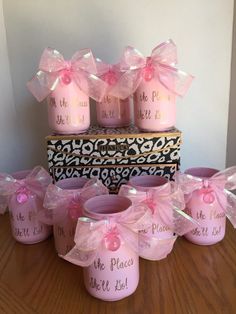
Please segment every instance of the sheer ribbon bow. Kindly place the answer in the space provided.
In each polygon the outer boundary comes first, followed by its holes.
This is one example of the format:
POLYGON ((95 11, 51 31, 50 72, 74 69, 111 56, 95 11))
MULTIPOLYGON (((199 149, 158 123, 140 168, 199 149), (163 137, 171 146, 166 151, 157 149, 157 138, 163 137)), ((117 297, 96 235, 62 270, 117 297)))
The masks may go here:
POLYGON ((64 60, 63 56, 56 50, 50 48, 46 48, 41 57, 39 65, 39 70, 33 78, 27 83, 27 87, 37 100, 40 102, 50 95, 51 92, 55 90, 59 82, 60 82, 66 85, 70 84, 72 80, 75 82, 78 87, 90 97, 98 101, 102 99, 106 92, 107 84, 102 80, 97 77, 97 70, 96 63, 91 50, 89 49, 84 49, 76 52, 69 61, 64 60))
POLYGON ((31 195, 35 195, 43 202, 44 195, 48 186, 52 181, 52 180, 48 172, 44 168, 40 166, 36 166, 24 179, 19 180, 15 178, 9 174, 4 173, 0 173, 0 213, 4 213, 8 205, 11 196, 16 195, 16 199, 19 204, 23 204, 27 202, 31 195))
POLYGON ((133 205, 125 211, 125 213, 118 215, 120 216, 99 220, 94 220, 86 217, 82 217, 78 219, 74 240, 76 244, 72 250, 62 257, 68 261, 77 265, 85 267, 91 265, 101 249, 106 249, 112 251, 118 250, 123 243, 127 244, 132 250, 139 254, 139 231, 145 228, 150 228, 150 215, 145 205, 133 205))
POLYGON ((178 235, 182 235, 193 229, 198 223, 184 212, 183 211, 185 204, 183 194, 173 183, 166 183, 165 185, 155 188, 151 188, 146 192, 140 191, 129 185, 122 185, 119 192, 120 195, 130 198, 133 204, 146 204, 151 212, 151 216, 150 220, 152 224, 167 226, 173 233, 173 236, 166 238, 159 238, 146 230, 142 230, 140 234, 142 235, 139 240, 139 251, 141 257, 151 260, 159 260, 164 258, 169 254, 172 249, 177 236, 174 236, 174 233, 178 235))
POLYGON ((95 179, 91 179, 79 190, 70 190, 62 189, 54 184, 50 184, 47 189, 44 201, 44 208, 39 214, 39 218, 43 223, 51 225, 61 222, 64 219, 69 216, 72 219, 76 220, 83 215, 83 203, 90 198, 99 195, 108 194, 108 190, 99 180, 95 179))
POLYGON ((169 182, 164 185, 155 188, 151 188, 146 192, 140 191, 131 186, 123 184, 119 192, 119 195, 125 196, 131 199, 133 203, 137 203, 142 202, 148 206, 152 213, 152 222, 160 223, 166 226, 176 234, 181 236, 193 229, 198 223, 191 217, 184 212, 185 205, 184 196, 181 190, 172 182, 169 182))
POLYGON ((128 46, 125 49, 121 60, 120 65, 121 70, 126 71, 133 71, 133 85, 137 87, 142 80, 149 81, 153 79, 153 78, 157 78, 163 86, 173 93, 179 96, 183 97, 187 91, 193 79, 193 76, 176 68, 177 60, 177 50, 176 46, 172 40, 167 41, 162 43, 153 49, 150 57, 145 58, 138 50, 132 47, 128 46))
POLYGON ((137 73, 131 69, 127 68, 128 69, 121 68, 120 64, 112 65, 107 64, 103 62, 99 59, 96 59, 97 67, 98 71, 98 75, 102 80, 106 82, 108 86, 107 88, 106 95, 116 97, 120 99, 125 99, 134 93, 138 86, 139 82, 138 75, 138 71, 137 73))

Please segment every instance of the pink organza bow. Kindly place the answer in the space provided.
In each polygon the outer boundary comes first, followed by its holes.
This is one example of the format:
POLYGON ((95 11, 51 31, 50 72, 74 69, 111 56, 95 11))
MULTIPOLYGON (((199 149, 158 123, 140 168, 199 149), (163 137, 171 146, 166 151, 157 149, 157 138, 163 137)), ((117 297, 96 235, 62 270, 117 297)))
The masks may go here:
POLYGON ((83 215, 83 203, 87 200, 92 197, 109 193, 107 188, 97 179, 91 179, 86 183, 82 189, 78 190, 65 190, 60 188, 53 184, 50 184, 47 189, 44 201, 44 208, 39 214, 39 218, 43 223, 51 225, 55 224, 63 220, 68 216, 72 219, 76 220, 83 215))
POLYGON ((120 63, 120 67, 123 71, 132 70, 134 71, 135 82, 133 84, 137 86, 142 80, 149 81, 156 77, 160 81, 162 85, 166 87, 168 90, 177 95, 183 97, 187 91, 193 79, 193 76, 176 68, 177 60, 177 51, 176 46, 172 40, 167 41, 162 43, 153 49, 150 57, 145 58, 138 50, 132 47, 128 46, 126 47, 122 58, 120 63))
POLYGON ((112 65, 107 64, 103 62, 99 59, 96 59, 96 62, 98 71, 98 75, 102 80, 106 82, 108 86, 107 88, 106 95, 116 97, 120 99, 125 99, 134 93, 137 88, 139 81, 137 78, 138 74, 138 72, 131 69, 125 69, 125 70, 121 68, 120 64, 112 65))
POLYGON ((86 217, 82 217, 78 219, 74 240, 76 244, 72 250, 62 257, 68 261, 77 265, 85 267, 91 265, 95 259, 100 249, 106 249, 112 251, 118 250, 123 243, 127 244, 131 249, 139 254, 139 231, 145 228, 150 228, 150 215, 145 205, 133 205, 125 213, 116 218, 108 218, 104 220, 97 221, 86 217))
POLYGON ((184 195, 180 189, 172 182, 169 182, 159 187, 151 188, 146 192, 139 191, 133 187, 128 185, 122 185, 119 192, 119 195, 125 196, 131 199, 133 203, 138 203, 142 202, 146 204, 150 209, 152 213, 152 221, 168 226, 170 230, 180 236, 188 232, 194 228, 198 223, 192 218, 183 211, 185 207, 184 195))
POLYGON ((197 177, 187 174, 178 172, 175 176, 175 180, 182 190, 185 195, 187 195, 187 199, 191 198, 191 193, 196 190, 201 190, 203 197, 203 201, 208 204, 212 204, 216 199, 232 224, 236 229, 236 196, 228 190, 236 190, 236 166, 225 169, 225 170, 218 172, 209 178, 201 178, 197 177))
POLYGON ((36 166, 24 179, 18 180, 8 174, 4 173, 0 173, 0 213, 4 213, 8 205, 9 200, 11 196, 16 195, 16 199, 19 204, 23 204, 26 203, 31 195, 36 195, 42 202, 44 197, 46 190, 48 186, 52 181, 52 180, 48 172, 44 168, 40 166, 36 166))
POLYGON ((39 70, 33 78, 27 83, 27 87, 39 102, 46 98, 51 92, 55 90, 59 82, 60 82, 66 85, 70 84, 72 80, 76 83, 78 87, 90 97, 98 101, 102 99, 106 92, 107 84, 96 76, 97 71, 95 59, 90 49, 84 49, 77 52, 73 55, 70 61, 66 61, 58 51, 50 48, 46 48, 41 57, 39 65, 39 70))

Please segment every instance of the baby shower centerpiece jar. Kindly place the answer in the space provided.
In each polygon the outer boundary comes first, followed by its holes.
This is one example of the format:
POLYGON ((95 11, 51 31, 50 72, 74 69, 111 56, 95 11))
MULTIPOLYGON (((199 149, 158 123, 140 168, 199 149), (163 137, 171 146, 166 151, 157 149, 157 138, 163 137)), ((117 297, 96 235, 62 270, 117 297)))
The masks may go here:
POLYGON ((182 235, 195 227, 195 221, 183 212, 185 205, 182 191, 172 182, 170 182, 164 177, 152 175, 145 175, 131 178, 127 185, 122 185, 119 192, 119 195, 126 196, 131 200, 133 204, 146 204, 151 214, 151 228, 147 229, 143 229, 140 233, 140 239, 139 244, 140 256, 149 260, 159 260, 165 258, 172 250, 178 235, 182 235))
POLYGON ((80 177, 78 178, 69 178, 60 180, 54 184, 50 184, 46 192, 44 203, 44 209, 40 214, 40 218, 43 222, 53 226, 54 241, 56 250, 59 256, 64 255, 74 247, 74 236, 78 218, 83 216, 83 203, 90 198, 97 195, 107 194, 108 192, 107 188, 99 181, 95 179, 89 179, 80 177))
POLYGON ((138 232, 144 226, 149 225, 149 217, 144 206, 140 205, 132 206, 131 202, 128 198, 116 195, 105 195, 92 198, 85 202, 84 207, 84 211, 85 217, 79 219, 78 222, 75 235, 75 246, 64 258, 73 263, 84 267, 84 281, 86 289, 92 296, 107 301, 116 301, 131 295, 137 289, 139 278, 138 232))
POLYGON ((226 217, 228 217, 235 229, 236 225, 236 197, 230 190, 236 190, 236 167, 232 167, 222 171, 216 169, 204 167, 189 168, 183 173, 177 173, 176 177, 176 181, 183 191, 186 199, 186 205, 185 212, 198 221, 199 225, 185 235, 188 240, 196 244, 203 245, 211 245, 219 242, 225 237, 226 217))
POLYGON ((96 58, 97 63, 98 75, 103 81, 107 83, 107 87, 106 94, 103 99, 96 104, 97 117, 97 121, 100 126, 107 127, 122 127, 129 126, 131 122, 131 101, 132 95, 137 86, 137 81, 136 76, 134 72, 127 68, 123 70, 120 63, 113 65, 107 64, 96 58))
POLYGON ((12 174, 0 173, 0 191, 1 201, 0 206, 4 212, 8 206, 9 211, 12 234, 16 241, 26 244, 33 244, 47 239, 51 233, 51 227, 44 224, 39 220, 38 215, 43 208, 43 202, 46 190, 51 181, 51 177, 45 169, 40 166, 36 166, 33 170, 25 170, 16 172, 12 174))
POLYGON ((49 126, 55 133, 62 134, 71 134, 84 132, 90 127, 90 112, 89 97, 99 101, 103 98, 107 85, 100 79, 96 75, 97 70, 95 60, 90 49, 83 49, 75 53, 69 61, 64 60, 63 56, 56 50, 50 48, 46 48, 43 53, 39 65, 39 69, 35 76, 26 84, 28 88, 39 102, 47 98, 48 108, 48 118, 49 126))
POLYGON ((132 47, 126 47, 123 58, 124 67, 132 68, 139 83, 134 95, 134 115, 135 125, 140 129, 146 131, 164 131, 173 128, 176 123, 176 96, 184 96, 188 89, 193 78, 192 76, 176 68, 177 60, 177 53, 176 46, 172 40, 168 40, 154 48, 150 56, 145 58, 142 54, 132 47), (137 71, 139 74, 137 77, 137 71))

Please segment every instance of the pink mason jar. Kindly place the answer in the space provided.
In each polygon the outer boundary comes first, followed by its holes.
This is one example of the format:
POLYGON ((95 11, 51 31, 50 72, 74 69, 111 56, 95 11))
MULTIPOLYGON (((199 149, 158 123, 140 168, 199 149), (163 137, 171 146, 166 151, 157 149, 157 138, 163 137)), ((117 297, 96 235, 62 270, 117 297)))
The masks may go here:
MULTIPOLYGON (((92 265, 88 267, 84 268, 84 280, 87 291, 92 295, 100 299, 108 301, 114 301, 122 299, 134 293, 138 285, 139 279, 139 255, 130 247, 125 238, 122 239, 117 233, 117 228, 114 223, 114 222, 119 220, 120 216, 124 214, 131 205, 131 201, 127 198, 115 195, 108 195, 106 196, 98 196, 87 201, 84 205, 85 211, 85 215, 93 219, 100 220, 105 219, 109 225, 107 237, 104 239, 103 246, 99 251, 92 265), (97 283, 103 288, 97 289, 97 283), (111 232, 109 235, 109 227, 111 232)), ((135 239, 138 243, 138 234, 135 239)))
POLYGON ((128 46, 125 48, 121 62, 122 68, 129 69, 132 74, 133 80, 133 85, 138 87, 137 88, 134 95, 134 115, 135 125, 142 130, 147 131, 164 131, 173 128, 176 122, 176 96, 184 96, 188 89, 192 81, 193 77, 185 72, 181 71, 176 68, 177 60, 177 47, 171 39, 160 44, 153 49, 149 57, 145 57, 135 48, 128 46))
POLYGON ((83 205, 86 200, 97 195, 107 194, 108 192, 107 188, 98 180, 80 177, 78 178, 71 178, 63 179, 55 183, 48 186, 44 201, 44 209, 41 213, 40 217, 41 221, 53 226, 54 240, 57 253, 61 257, 68 253, 75 245, 74 239, 77 222, 79 217, 83 216, 83 205))
POLYGON ((40 103, 47 97, 48 103, 48 112, 49 126, 55 133, 62 134, 73 134, 85 132, 90 127, 90 117, 89 96, 97 101, 101 101, 106 93, 107 84, 97 77, 97 69, 95 59, 90 49, 83 49, 76 52, 70 60, 65 60, 63 56, 56 50, 51 48, 46 48, 43 52, 40 60, 38 72, 27 84, 29 90, 40 103))
POLYGON ((176 123, 176 96, 161 83, 156 77, 151 79, 147 78, 142 80, 134 95, 134 117, 135 125, 140 129, 144 131, 164 131, 170 129, 174 127, 176 123))
MULTIPOLYGON (((203 245, 209 245, 214 244, 219 242, 223 239, 225 235, 226 221, 226 217, 225 212, 223 209, 226 205, 226 196, 222 194, 220 198, 220 202, 215 192, 211 178, 219 172, 218 170, 210 168, 192 168, 185 171, 185 175, 189 175, 192 176, 196 179, 201 180, 201 186, 194 190, 188 195, 186 195, 186 212, 199 222, 199 226, 195 228, 190 232, 185 235, 186 239, 196 244, 203 245)), ((224 182, 222 186, 222 192, 224 189, 224 182)))
POLYGON ((87 291, 94 297, 107 301, 114 301, 122 299, 134 293, 138 285, 139 279, 139 257, 138 234, 140 229, 148 223, 145 206, 131 206, 131 201, 126 197, 115 195, 102 195, 90 199, 84 203, 84 213, 86 217, 79 217, 75 235, 75 247, 63 258, 77 265, 84 267, 84 280, 87 291))
POLYGON ((51 227, 39 221, 38 217, 38 213, 43 207, 43 199, 39 198, 37 194, 34 192, 34 188, 37 187, 35 182, 36 181, 32 182, 32 190, 29 184, 26 183, 26 177, 31 173, 30 169, 25 171, 19 171, 12 174, 12 177, 17 180, 17 187, 15 192, 9 197, 8 204, 12 233, 15 240, 24 244, 32 244, 40 242, 46 239, 51 235, 52 231, 51 227))
MULTIPOLYGON (((172 250, 177 237, 174 233, 172 229, 164 222, 157 207, 154 211, 150 202, 148 194, 152 190, 159 189, 161 188, 162 192, 167 195, 171 193, 170 187, 166 178, 160 176, 150 175, 144 175, 131 178, 128 183, 131 186, 137 191, 132 198, 132 193, 129 194, 132 201, 135 204, 142 202, 144 202, 151 208, 152 212, 152 217, 151 228, 144 230, 141 232, 151 238, 154 238, 153 242, 157 241, 158 245, 157 250, 152 259, 151 255, 148 259, 156 260, 165 258, 172 250)), ((141 251, 140 256, 147 259, 146 255, 148 254, 148 249, 143 248, 141 251)))
POLYGON ((118 98, 119 97, 112 96, 106 95, 101 102, 97 102, 96 106, 97 116, 97 121, 100 126, 105 127, 122 127, 129 126, 131 122, 130 103, 130 97, 127 98, 123 100, 118 98))
POLYGON ((90 124, 90 113, 89 98, 78 86, 74 81, 70 81, 69 83, 65 83, 61 80, 58 84, 55 90, 49 95, 47 99, 48 107, 48 116, 49 126, 55 133, 62 134, 73 134, 85 132, 89 128, 90 124))

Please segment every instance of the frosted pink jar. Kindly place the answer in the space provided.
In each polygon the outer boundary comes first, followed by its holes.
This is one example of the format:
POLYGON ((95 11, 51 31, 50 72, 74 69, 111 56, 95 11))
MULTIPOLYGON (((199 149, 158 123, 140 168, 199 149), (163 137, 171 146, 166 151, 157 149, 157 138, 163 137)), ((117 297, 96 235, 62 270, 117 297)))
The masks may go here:
POLYGON ((89 98, 77 85, 73 80, 66 84, 63 83, 62 78, 58 84, 55 90, 49 95, 47 99, 48 107, 48 118, 49 126, 55 133, 62 134, 73 134, 85 132, 89 128, 90 124, 90 113, 89 98))
MULTIPOLYGON (((186 197, 187 201, 185 211, 192 217, 201 225, 185 235, 186 239, 196 244, 203 245, 209 245, 214 244, 220 242, 224 238, 226 225, 226 218, 225 214, 220 205, 215 194, 210 187, 204 186, 202 188, 194 191, 186 197)), ((198 178, 202 179, 206 181, 219 171, 215 169, 209 168, 192 168, 185 171, 185 173, 198 178)), ((226 205, 226 197, 225 199, 225 207, 226 205)))
POLYGON ((170 91, 161 84, 157 78, 153 78, 150 80, 142 80, 134 95, 134 117, 135 125, 140 129, 144 131, 164 131, 170 129, 174 127, 176 123, 176 96, 170 91))
POLYGON ((105 96, 103 100, 101 102, 97 102, 96 107, 97 117, 97 121, 100 126, 105 127, 122 127, 129 126, 131 121, 130 104, 130 98, 127 98, 123 100, 113 96, 105 96))
MULTIPOLYGON (((66 214, 63 219, 53 225, 53 229, 55 248, 59 255, 64 255, 72 249, 75 245, 74 238, 78 215, 74 218, 73 215, 70 215, 70 210, 73 210, 73 204, 70 208, 65 208, 66 214)), ((88 181, 88 179, 80 177, 82 178, 71 178, 65 179, 58 181, 55 185, 62 189, 65 192, 71 195, 72 193, 76 197, 80 196, 81 191, 84 186, 88 181)), ((82 216, 82 210, 81 213, 82 216)))
MULTIPOLYGON (((24 244, 32 244, 40 242, 48 238, 51 234, 52 228, 42 223, 38 220, 37 213, 43 206, 42 201, 36 195, 32 193, 28 193, 28 199, 23 203, 19 203, 17 199, 19 194, 15 193, 10 197, 8 205, 9 209, 12 234, 16 241, 20 242, 24 244)), ((27 175, 30 174, 31 170, 19 171, 12 174, 13 178, 23 183, 27 175)))
MULTIPOLYGON (((119 248, 115 251, 106 248, 105 243, 100 249, 92 265, 84 268, 84 280, 87 291, 94 297, 107 301, 114 301, 122 299, 134 293, 138 285, 139 279, 139 256, 130 248, 128 244, 121 239, 119 248)), ((92 198, 84 203, 85 215, 90 218, 98 220, 107 219, 119 220, 119 216, 125 212, 131 205, 131 201, 127 198, 116 195, 105 195, 92 198)), ((138 234, 137 236, 137 244, 138 242, 138 234)))

